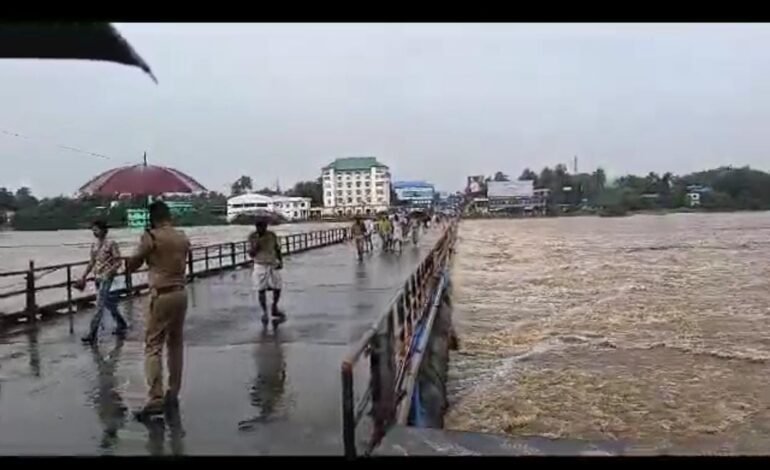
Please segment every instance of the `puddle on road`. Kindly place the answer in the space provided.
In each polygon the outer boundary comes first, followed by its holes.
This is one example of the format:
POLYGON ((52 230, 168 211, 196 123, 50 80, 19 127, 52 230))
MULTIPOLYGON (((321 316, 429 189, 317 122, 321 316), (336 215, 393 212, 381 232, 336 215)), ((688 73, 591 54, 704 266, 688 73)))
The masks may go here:
POLYGON ((623 440, 660 450, 688 451, 702 449, 731 452, 761 452, 770 445, 770 378, 767 373, 770 345, 766 334, 770 312, 770 295, 767 260, 770 253, 770 213, 644 216, 618 219, 591 218, 477 221, 462 223, 454 269, 455 322, 463 350, 452 357, 449 386, 451 405, 446 426, 453 429, 583 439, 623 440))

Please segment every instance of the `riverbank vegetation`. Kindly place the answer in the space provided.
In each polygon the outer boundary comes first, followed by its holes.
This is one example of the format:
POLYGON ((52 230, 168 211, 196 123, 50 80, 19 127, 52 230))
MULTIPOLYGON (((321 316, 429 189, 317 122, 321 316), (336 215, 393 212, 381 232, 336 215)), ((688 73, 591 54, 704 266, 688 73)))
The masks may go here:
MULTIPOLYGON (((147 207, 147 197, 122 198, 118 199, 93 196, 86 196, 74 198, 62 196, 38 199, 29 188, 23 187, 13 192, 5 188, 0 188, 0 228, 11 228, 17 230, 58 230, 87 228, 95 218, 105 218, 112 227, 123 227, 127 225, 127 209, 147 207)), ((226 224, 226 211, 227 195, 212 193, 184 198, 164 197, 167 201, 181 200, 192 203, 192 209, 175 216, 175 223, 180 226, 206 226, 226 224)), ((300 181, 288 190, 264 188, 255 192, 271 196, 279 195, 307 197, 311 199, 311 204, 316 207, 322 204, 322 186, 320 178, 313 181, 300 181)), ((251 177, 242 176, 231 185, 231 196, 241 194, 253 190, 251 177)))
MULTIPOLYGON (((50 198, 37 199, 28 188, 21 188, 14 193, 0 187, 0 223, 16 230, 59 230, 87 228, 95 218, 104 218, 111 227, 123 227, 127 225, 127 210, 134 208, 144 208, 148 205, 145 197, 113 199, 92 196, 75 198, 61 196, 50 198)), ((192 210, 177 216, 175 221, 178 226, 225 225, 224 214, 226 199, 224 195, 213 193, 183 199, 192 204, 192 210)), ((165 198, 170 201, 175 198, 165 198)))
MULTIPOLYGON (((652 172, 644 176, 626 175, 609 182, 603 169, 599 168, 591 173, 569 174, 565 165, 558 165, 554 168, 546 167, 538 173, 526 168, 520 176, 519 180, 533 180, 536 189, 550 189, 549 213, 555 214, 578 210, 613 216, 624 215, 630 212, 692 209, 719 211, 754 210, 770 210, 770 174, 747 166, 743 167, 726 166, 679 176, 669 172, 661 174, 652 172), (697 203, 693 203, 689 194, 697 194, 697 203)), ((494 176, 489 177, 486 181, 507 181, 508 176, 498 171, 494 176)))

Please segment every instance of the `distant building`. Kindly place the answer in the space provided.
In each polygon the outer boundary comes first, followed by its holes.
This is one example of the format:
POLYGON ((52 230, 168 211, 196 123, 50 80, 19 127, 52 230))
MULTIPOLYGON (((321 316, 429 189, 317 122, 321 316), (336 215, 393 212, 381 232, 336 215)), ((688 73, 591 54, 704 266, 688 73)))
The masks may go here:
POLYGON ((322 169, 322 174, 324 197, 324 215, 335 215, 372 214, 389 209, 390 204, 390 191, 391 187, 389 168, 374 157, 351 157, 337 159, 322 169))
POLYGON ((538 190, 534 189, 534 181, 530 180, 518 180, 514 181, 491 181, 487 183, 487 194, 489 211, 494 212, 505 212, 526 214, 527 213, 544 213, 546 208, 549 194, 548 189, 542 189, 538 190))
POLYGON ((269 196, 253 193, 249 193, 232 197, 227 200, 227 219, 229 223, 237 216, 241 214, 254 214, 264 211, 275 213, 290 221, 305 220, 309 219, 311 208, 311 199, 302 197, 274 196, 269 196))
POLYGON ((703 195, 711 192, 713 190, 709 187, 700 185, 690 185, 686 187, 687 192, 686 194, 687 202, 689 207, 697 207, 701 206, 703 195))
POLYGON ((410 207, 431 207, 434 201, 435 189, 434 185, 423 181, 402 181, 391 184, 399 202, 410 207))

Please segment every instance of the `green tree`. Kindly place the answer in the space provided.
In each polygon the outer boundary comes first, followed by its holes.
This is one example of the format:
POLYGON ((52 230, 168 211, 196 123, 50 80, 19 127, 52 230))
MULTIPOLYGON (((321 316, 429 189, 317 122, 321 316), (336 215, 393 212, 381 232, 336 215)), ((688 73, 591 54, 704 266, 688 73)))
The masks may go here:
POLYGON ((0 210, 16 210, 16 200, 14 194, 4 187, 0 188, 0 210))
POLYGON ((528 168, 525 168, 522 172, 518 179, 518 180, 523 181, 531 180, 535 182, 534 185, 537 186, 538 174, 528 168))
POLYGON ((16 191, 15 198, 16 207, 19 209, 22 209, 37 205, 38 201, 32 194, 30 188, 26 187, 21 187, 16 191))
POLYGON ((311 199, 313 206, 319 206, 323 205, 323 187, 321 177, 313 181, 300 181, 295 184, 293 188, 287 191, 285 195, 297 197, 306 197, 311 199))
POLYGON ((497 171, 492 178, 493 181, 497 182, 501 182, 510 181, 509 176, 500 171, 497 171))
POLYGON ((280 192, 277 191, 273 189, 267 187, 263 187, 263 188, 254 192, 257 194, 259 194, 267 196, 273 196, 280 195, 280 192))
POLYGON ((231 195, 236 196, 247 192, 253 189, 252 180, 249 176, 243 175, 231 185, 231 195))

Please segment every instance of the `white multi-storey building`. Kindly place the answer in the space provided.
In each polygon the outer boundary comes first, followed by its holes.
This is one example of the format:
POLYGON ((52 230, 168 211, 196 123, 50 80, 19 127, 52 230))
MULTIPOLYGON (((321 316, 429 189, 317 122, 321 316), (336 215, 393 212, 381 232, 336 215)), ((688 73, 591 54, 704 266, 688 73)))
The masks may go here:
POLYGON ((228 199, 227 204, 227 220, 231 221, 238 215, 244 213, 255 213, 261 211, 273 212, 281 215, 289 221, 304 220, 308 219, 311 205, 311 199, 300 197, 276 196, 271 197, 254 193, 249 193, 237 196, 228 199))
POLYGON ((335 215, 374 214, 388 209, 390 205, 390 197, 391 179, 388 167, 380 162, 374 157, 352 157, 337 159, 332 163, 322 169, 322 176, 324 196, 324 215, 335 215))

